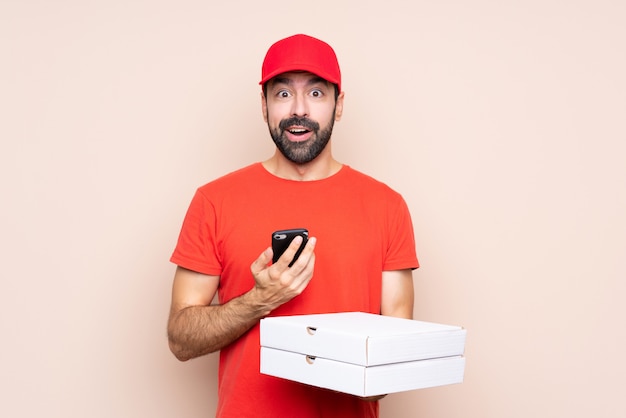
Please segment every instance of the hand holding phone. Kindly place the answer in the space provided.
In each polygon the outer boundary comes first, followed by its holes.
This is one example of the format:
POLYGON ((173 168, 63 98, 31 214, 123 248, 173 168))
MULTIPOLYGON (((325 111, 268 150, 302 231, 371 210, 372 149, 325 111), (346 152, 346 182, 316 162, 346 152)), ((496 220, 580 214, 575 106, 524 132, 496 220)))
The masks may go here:
POLYGON ((271 243, 272 242, 273 257, 272 262, 276 263, 281 256, 289 246, 293 239, 297 236, 301 236, 303 239, 301 244, 293 258, 289 264, 289 268, 296 261, 303 250, 308 240, 308 230, 303 228, 292 229, 278 230, 272 233, 271 243))

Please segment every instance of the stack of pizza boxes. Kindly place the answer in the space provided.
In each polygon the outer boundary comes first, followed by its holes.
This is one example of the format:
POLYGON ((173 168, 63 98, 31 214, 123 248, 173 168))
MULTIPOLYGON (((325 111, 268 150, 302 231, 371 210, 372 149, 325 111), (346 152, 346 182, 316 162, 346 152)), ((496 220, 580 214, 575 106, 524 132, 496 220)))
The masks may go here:
POLYGON ((363 397, 374 396, 463 382, 465 362, 464 354, 466 331, 463 327, 383 316, 359 312, 270 317, 261 320, 261 373, 363 397))

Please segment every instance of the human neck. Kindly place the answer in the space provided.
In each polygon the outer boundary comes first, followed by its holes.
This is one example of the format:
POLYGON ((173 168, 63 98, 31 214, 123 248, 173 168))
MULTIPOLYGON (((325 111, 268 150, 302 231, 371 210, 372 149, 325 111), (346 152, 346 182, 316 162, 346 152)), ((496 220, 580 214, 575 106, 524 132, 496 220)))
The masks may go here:
POLYGON ((277 150, 271 158, 262 163, 265 169, 272 174, 278 177, 289 180, 298 181, 311 181, 325 179, 337 173, 341 169, 342 164, 334 159, 331 155, 321 155, 312 161, 305 164, 298 164, 288 160, 277 150))

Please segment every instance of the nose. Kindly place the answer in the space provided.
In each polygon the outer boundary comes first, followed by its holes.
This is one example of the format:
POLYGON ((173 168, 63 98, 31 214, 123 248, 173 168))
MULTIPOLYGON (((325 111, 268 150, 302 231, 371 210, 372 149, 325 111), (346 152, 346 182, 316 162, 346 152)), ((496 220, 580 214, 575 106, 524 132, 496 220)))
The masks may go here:
POLYGON ((303 94, 295 94, 294 99, 292 103, 292 116, 304 117, 308 116, 308 104, 306 98, 303 94))

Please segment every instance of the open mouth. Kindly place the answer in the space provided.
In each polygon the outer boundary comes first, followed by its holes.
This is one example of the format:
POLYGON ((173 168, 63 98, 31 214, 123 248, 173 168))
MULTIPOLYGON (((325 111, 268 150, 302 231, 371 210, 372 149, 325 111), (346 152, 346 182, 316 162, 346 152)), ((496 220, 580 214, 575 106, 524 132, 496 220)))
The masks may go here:
POLYGON ((303 142, 312 137, 319 128, 318 123, 307 118, 291 117, 283 120, 279 123, 279 127, 287 139, 293 142, 303 142))
POLYGON ((295 136, 301 136, 305 135, 311 131, 305 128, 301 128, 297 127, 299 128, 293 128, 287 129, 288 132, 295 136))

